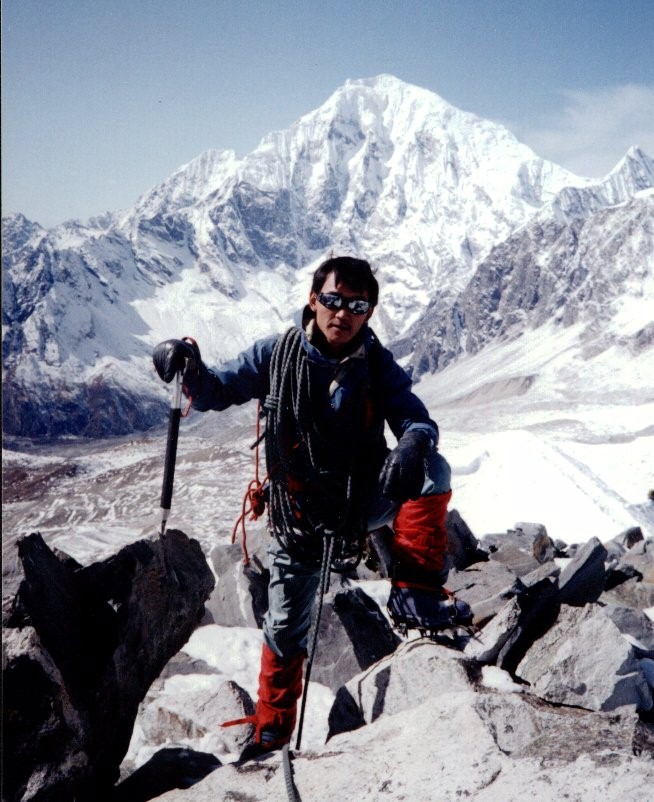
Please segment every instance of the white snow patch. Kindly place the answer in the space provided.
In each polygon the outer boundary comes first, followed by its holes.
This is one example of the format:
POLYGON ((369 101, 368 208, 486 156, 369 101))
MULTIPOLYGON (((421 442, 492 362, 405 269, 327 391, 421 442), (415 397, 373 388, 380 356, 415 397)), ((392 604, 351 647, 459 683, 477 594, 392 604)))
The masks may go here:
POLYGON ((482 667, 482 683, 485 687, 504 692, 513 693, 523 693, 525 690, 524 686, 514 682, 511 678, 510 674, 504 670, 496 666, 491 665, 487 665, 482 667))

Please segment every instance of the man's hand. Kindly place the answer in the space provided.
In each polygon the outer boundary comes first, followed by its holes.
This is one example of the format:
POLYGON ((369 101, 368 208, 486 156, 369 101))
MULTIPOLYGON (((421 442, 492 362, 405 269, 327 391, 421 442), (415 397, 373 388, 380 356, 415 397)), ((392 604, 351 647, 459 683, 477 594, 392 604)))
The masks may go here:
POLYGON ((169 339, 158 344, 153 351, 153 362, 157 373, 164 382, 170 383, 178 371, 184 371, 184 380, 195 378, 198 374, 201 361, 200 352, 197 344, 193 341, 174 339, 169 339))
POLYGON ((409 499, 415 499, 419 497, 425 480, 425 460, 429 451, 432 446, 430 437, 425 431, 413 429, 407 432, 401 437, 396 447, 387 457, 381 470, 380 479, 383 494, 397 502, 403 502, 409 499))

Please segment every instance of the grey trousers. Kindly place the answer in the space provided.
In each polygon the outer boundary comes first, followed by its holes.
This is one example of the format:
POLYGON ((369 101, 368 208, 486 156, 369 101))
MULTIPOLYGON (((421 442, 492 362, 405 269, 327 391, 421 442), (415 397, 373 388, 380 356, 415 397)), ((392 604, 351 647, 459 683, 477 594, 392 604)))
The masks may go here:
MULTIPOLYGON (((320 569, 313 566, 307 566, 291 557, 273 537, 267 549, 269 558, 270 578, 268 592, 269 606, 263 622, 263 635, 266 643, 279 657, 290 658, 307 649, 313 603, 320 579, 320 569)), ((451 485, 451 468, 442 455, 434 449, 427 459, 426 476, 421 495, 426 496, 449 492, 451 485)), ((369 531, 392 523, 400 505, 383 496, 379 487, 371 502, 368 524, 369 531)))

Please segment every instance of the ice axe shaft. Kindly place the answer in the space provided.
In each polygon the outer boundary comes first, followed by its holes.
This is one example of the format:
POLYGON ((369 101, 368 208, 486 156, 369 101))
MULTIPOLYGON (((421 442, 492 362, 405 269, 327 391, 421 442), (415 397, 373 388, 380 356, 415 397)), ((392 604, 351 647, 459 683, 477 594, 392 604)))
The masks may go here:
POLYGON ((179 429, 181 414, 182 386, 182 375, 179 371, 175 376, 175 381, 173 397, 169 414, 169 422, 165 457, 164 472, 160 505, 162 512, 161 528, 160 533, 162 537, 165 533, 167 521, 170 513, 172 497, 179 429))

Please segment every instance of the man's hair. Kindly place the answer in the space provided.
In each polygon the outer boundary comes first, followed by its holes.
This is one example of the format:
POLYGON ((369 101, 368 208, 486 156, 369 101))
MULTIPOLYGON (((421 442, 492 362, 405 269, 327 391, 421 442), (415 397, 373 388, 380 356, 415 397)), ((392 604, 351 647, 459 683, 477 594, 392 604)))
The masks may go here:
POLYGON ((321 292, 325 282, 330 274, 333 273, 336 284, 342 283, 352 290, 358 292, 366 292, 372 307, 377 305, 379 293, 379 286, 370 265, 366 260, 346 256, 342 257, 331 257, 324 261, 316 270, 313 276, 311 291, 317 294, 321 292))

